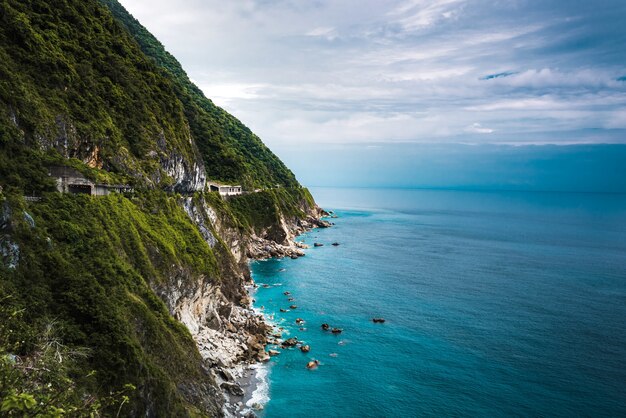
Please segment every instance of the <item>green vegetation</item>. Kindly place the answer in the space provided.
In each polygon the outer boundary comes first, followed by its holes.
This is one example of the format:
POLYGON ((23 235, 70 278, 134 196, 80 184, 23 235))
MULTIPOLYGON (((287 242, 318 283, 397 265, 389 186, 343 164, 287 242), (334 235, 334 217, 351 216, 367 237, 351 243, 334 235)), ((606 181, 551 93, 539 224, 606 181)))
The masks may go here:
MULTIPOLYGON (((129 395, 127 408, 134 415, 144 415, 147 408, 162 412, 156 415, 183 416, 198 412, 195 405, 211 405, 201 397, 210 397, 212 379, 205 371, 195 344, 186 328, 171 317, 166 307, 151 289, 164 285, 175 272, 184 271, 184 277, 190 281, 220 277, 215 256, 177 202, 178 198, 154 191, 130 199, 120 195, 97 198, 81 195, 48 194, 43 201, 27 207, 17 196, 9 197, 11 212, 15 214, 27 210, 36 222, 34 228, 19 216, 13 216, 11 239, 20 246, 20 260, 17 270, 0 267, 0 292, 12 296, 16 309, 22 310, 21 319, 12 321, 13 332, 21 342, 12 353, 29 359, 38 351, 37 334, 50 323, 55 322, 58 338, 67 348, 86 347, 90 355, 78 359, 71 376, 80 376, 80 390, 105 398, 109 392, 130 383, 138 388, 129 395)), ((0 342, 4 347, 11 346, 11 341, 0 342)))
MULTIPOLYGON (((26 145, 33 150, 56 148, 64 157, 75 157, 114 172, 133 175, 146 180, 159 172, 159 157, 175 153, 191 161, 195 159, 182 104, 176 97, 172 83, 164 73, 143 54, 135 42, 103 6, 94 0, 34 1, 0 0, 0 147, 7 148, 26 145)), ((28 156, 36 165, 41 153, 32 150, 28 156)))
POLYGON ((163 170, 163 161, 182 161, 188 167, 205 164, 208 179, 270 189, 222 201, 217 193, 195 194, 195 204, 208 202, 224 225, 244 237, 249 233, 272 229, 279 235, 279 217, 299 218, 315 203, 283 163, 243 124, 207 99, 158 41, 114 0, 0 0, 0 251, 0 339, 0 416, 219 416, 220 407, 215 385, 187 328, 172 317, 161 297, 169 290, 183 291, 199 284, 216 284, 228 300, 241 300, 241 273, 224 241, 211 229, 218 242, 211 249, 183 208, 183 197, 161 190, 170 189, 173 181, 163 170), (95 182, 134 184, 137 193, 99 197, 56 194, 54 182, 47 174, 49 165, 69 165, 95 182), (40 202, 28 203, 22 197, 33 194, 44 197, 40 202), (16 267, 6 261, 18 253, 16 267))
POLYGON ((275 155, 241 122, 211 102, 189 79, 177 61, 164 50, 163 46, 114 0, 28 0, 0 0, 0 150, 6 153, 18 153, 24 159, 32 160, 30 169, 15 165, 15 185, 31 184, 32 171, 41 171, 44 150, 55 149, 65 158, 75 158, 123 177, 135 177, 140 183, 167 186, 171 184, 161 167, 161 160, 174 156, 182 157, 189 167, 202 158, 209 178, 220 181, 243 184, 246 188, 299 185, 293 175, 275 155))
POLYGON ((108 6, 118 20, 123 23, 139 44, 144 53, 150 58, 171 77, 176 94, 184 106, 184 111, 193 135, 204 159, 208 178, 229 183, 240 183, 250 189, 257 187, 273 187, 277 184, 295 188, 298 184, 292 172, 264 145, 260 139, 238 120, 206 98, 200 89, 192 83, 178 61, 164 49, 163 45, 120 5, 117 0, 99 0, 108 6))
POLYGON ((305 188, 274 188, 255 193, 246 194, 228 199, 228 205, 233 215, 244 228, 256 233, 260 232, 264 229, 277 226, 279 224, 281 215, 287 219, 300 219, 306 217, 305 210, 312 209, 315 205, 312 197, 309 191, 305 188))
POLYGON ((24 309, 19 309, 10 296, 0 297, 0 412, 1 416, 32 417, 97 416, 106 409, 115 410, 122 414, 124 405, 131 399, 127 396, 136 389, 133 385, 126 385, 120 390, 102 397, 96 397, 83 390, 82 380, 90 380, 95 372, 85 375, 81 374, 78 362, 89 355, 89 350, 85 349, 70 348, 62 344, 55 336, 55 324, 51 323, 45 329, 41 330, 34 346, 26 356, 13 354, 23 352, 24 341, 16 340, 24 309))

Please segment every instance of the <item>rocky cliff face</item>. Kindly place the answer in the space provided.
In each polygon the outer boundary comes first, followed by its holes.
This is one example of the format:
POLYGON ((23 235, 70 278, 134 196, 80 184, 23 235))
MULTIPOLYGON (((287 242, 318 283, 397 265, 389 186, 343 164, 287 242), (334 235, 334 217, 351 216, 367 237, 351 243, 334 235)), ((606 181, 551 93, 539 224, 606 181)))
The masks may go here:
POLYGON ((291 171, 242 123, 212 103, 186 75, 179 63, 115 0, 67 0, 63 2, 4 0, 0 10, 0 188, 0 259, 0 296, 10 294, 26 315, 18 345, 24 356, 32 355, 33 339, 47 321, 59 321, 63 334, 59 338, 72 347, 87 347, 93 354, 78 365, 76 375, 86 375, 84 381, 72 383, 77 389, 74 401, 99 398, 130 382, 138 387, 126 405, 134 415, 163 416, 165 412, 178 416, 218 416, 223 399, 215 394, 222 385, 229 393, 237 392, 232 375, 239 364, 267 359, 264 349, 268 328, 253 311, 246 287, 251 286, 248 259, 304 255, 293 237, 310 227, 325 226, 309 192, 302 188, 291 171), (47 169, 54 165, 67 165, 102 183, 133 183, 135 193, 97 198, 57 194, 47 169), (227 201, 204 191, 207 179, 242 184, 246 190, 265 189, 227 201), (23 197, 35 195, 40 198, 28 201, 23 197))
POLYGON ((234 380, 243 373, 243 365, 270 360, 265 348, 272 330, 252 308, 252 302, 246 289, 255 285, 250 278, 248 260, 275 257, 296 257, 304 255, 303 246, 294 240, 297 235, 315 227, 326 227, 330 225, 320 217, 326 213, 318 208, 301 208, 307 210, 305 219, 281 217, 279 223, 258 234, 251 234, 238 227, 219 205, 209 203, 201 194, 195 197, 184 198, 179 202, 206 242, 213 250, 217 257, 221 274, 219 284, 207 277, 200 277, 190 281, 190 274, 183 269, 175 271, 164 286, 155 286, 154 291, 165 301, 171 314, 188 328, 197 344, 202 357, 207 361, 218 384, 228 394, 239 394, 241 390, 234 380))

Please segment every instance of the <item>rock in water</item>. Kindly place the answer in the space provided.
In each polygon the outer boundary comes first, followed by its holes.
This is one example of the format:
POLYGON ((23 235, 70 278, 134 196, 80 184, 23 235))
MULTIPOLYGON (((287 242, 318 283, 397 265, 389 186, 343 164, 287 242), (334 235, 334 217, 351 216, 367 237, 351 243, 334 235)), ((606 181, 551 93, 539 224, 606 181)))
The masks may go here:
POLYGON ((296 309, 297 309, 297 305, 290 305, 290 309, 293 309, 291 310, 296 309))
POLYGON ((313 360, 309 362, 308 362, 306 366, 308 370, 309 369, 312 370, 317 368, 319 364, 319 361, 317 360, 313 360))
POLYGON ((375 323, 385 323, 385 319, 383 318, 374 318, 371 320, 375 323))
POLYGON ((338 328, 333 328, 331 332, 334 334, 341 334, 343 330, 338 328))
POLYGON ((280 351, 275 350, 271 349, 268 352, 269 356, 275 356, 280 355, 280 351))
POLYGON ((341 245, 337 242, 332 243, 333 246, 337 246, 341 245))
POLYGON ((310 346, 308 345, 304 345, 300 347, 300 350, 304 353, 308 353, 310 350, 310 346))
POLYGON ((326 331, 330 329, 330 325, 326 323, 323 323, 321 326, 322 329, 326 331))
POLYGON ((284 341, 283 342, 281 345, 283 348, 296 346, 296 345, 298 342, 297 338, 295 336, 294 338, 290 338, 284 341))
POLYGON ((316 243, 318 242, 314 243, 314 247, 321 247, 325 244, 320 243, 316 243))

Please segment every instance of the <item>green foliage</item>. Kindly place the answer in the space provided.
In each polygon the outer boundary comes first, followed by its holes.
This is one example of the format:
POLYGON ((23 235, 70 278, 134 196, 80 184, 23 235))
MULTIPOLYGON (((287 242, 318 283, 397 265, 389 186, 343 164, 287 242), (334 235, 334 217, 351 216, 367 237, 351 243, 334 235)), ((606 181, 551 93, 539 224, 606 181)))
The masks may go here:
POLYGON ((211 278, 217 283, 221 276, 215 256, 178 203, 178 197, 152 191, 129 198, 119 195, 95 198, 83 195, 47 194, 41 202, 26 206, 17 196, 7 196, 14 214, 26 209, 34 218, 37 227, 33 228, 25 221, 16 222, 10 238, 20 245, 20 264, 14 271, 0 266, 0 282, 6 291, 14 295, 19 306, 29 307, 23 313, 23 319, 12 328, 21 341, 17 351, 27 355, 38 347, 36 332, 54 320, 57 324, 59 338, 69 347, 88 347, 90 356, 78 359, 74 374, 86 375, 95 370, 93 377, 80 380, 80 389, 102 397, 111 390, 129 383, 136 386, 138 390, 129 395, 128 408, 135 415, 144 415, 148 407, 162 415, 181 416, 197 413, 192 405, 208 404, 201 397, 209 397, 211 378, 204 370, 197 348, 187 329, 170 315, 168 309, 152 289, 168 284, 172 276, 183 281, 182 286, 192 285, 195 281, 211 278), (194 387, 193 391, 183 391, 183 387, 194 387))
POLYGON ((85 349, 71 349, 63 344, 55 335, 54 323, 50 324, 40 331, 35 345, 29 350, 25 352, 25 342, 14 339, 20 334, 19 329, 24 325, 20 323, 25 309, 17 307, 13 298, 6 295, 0 298, 0 415, 11 417, 27 417, 99 416, 103 410, 116 408, 120 413, 125 403, 129 402, 128 394, 136 389, 133 385, 127 384, 120 390, 98 397, 84 391, 84 380, 93 379, 94 373, 81 374, 77 361, 89 355, 89 351, 85 349))
POLYGON ((241 183, 248 189, 259 187, 273 187, 277 184, 288 187, 297 187, 298 183, 293 174, 262 142, 249 128, 205 97, 202 91, 192 83, 178 61, 166 51, 162 44, 122 7, 117 0, 99 0, 108 7, 119 21, 123 23, 139 44, 143 52, 170 76, 178 99, 183 103, 185 115, 197 144, 203 156, 208 178, 229 183, 241 183))
POLYGON ((97 154, 94 163, 103 162, 105 170, 147 178, 158 169, 157 158, 175 153, 193 162, 195 154, 189 135, 182 103, 177 99, 173 84, 166 74, 144 55, 131 37, 96 0, 32 0, 28 1, 0 0, 0 147, 14 144, 58 149, 64 157, 75 157, 85 161, 97 154))
POLYGON ((304 218, 306 215, 305 211, 312 209, 315 205, 312 197, 308 190, 304 188, 276 188, 264 190, 256 193, 251 193, 233 197, 227 201, 231 212, 243 227, 251 231, 258 233, 264 229, 276 226, 279 222, 281 216, 289 219, 304 218))

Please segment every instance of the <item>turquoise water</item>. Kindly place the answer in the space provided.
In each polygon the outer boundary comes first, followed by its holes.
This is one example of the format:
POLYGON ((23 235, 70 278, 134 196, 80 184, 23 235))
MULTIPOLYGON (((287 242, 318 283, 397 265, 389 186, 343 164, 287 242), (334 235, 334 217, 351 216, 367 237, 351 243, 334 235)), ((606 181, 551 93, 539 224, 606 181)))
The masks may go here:
POLYGON ((269 363, 270 399, 261 414, 267 417, 518 416, 626 416, 626 195, 349 189, 312 189, 319 204, 338 213, 334 228, 313 231, 300 238, 311 246, 305 258, 253 262, 253 277, 261 286, 255 295, 257 305, 290 335, 310 343, 312 352, 305 354, 296 349, 284 350, 269 363), (333 335, 320 329, 323 321, 343 329, 343 334, 333 335), (310 358, 322 362, 315 371, 305 369, 310 358), (304 318, 306 330, 301 332, 294 319, 304 318), (381 316, 387 320, 385 324, 373 324, 371 318, 381 316), (285 313, 278 312, 293 303, 299 308, 285 313), (288 302, 284 291, 290 291, 296 301, 288 302), (325 243, 324 247, 312 248, 313 242, 325 243))

